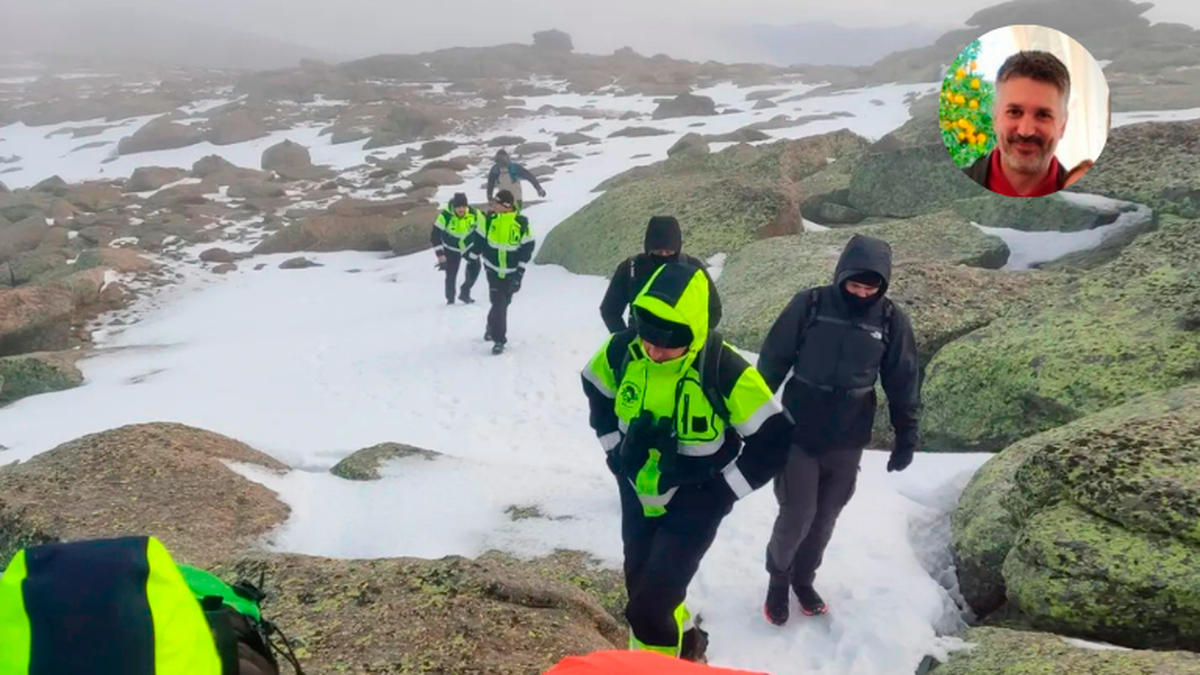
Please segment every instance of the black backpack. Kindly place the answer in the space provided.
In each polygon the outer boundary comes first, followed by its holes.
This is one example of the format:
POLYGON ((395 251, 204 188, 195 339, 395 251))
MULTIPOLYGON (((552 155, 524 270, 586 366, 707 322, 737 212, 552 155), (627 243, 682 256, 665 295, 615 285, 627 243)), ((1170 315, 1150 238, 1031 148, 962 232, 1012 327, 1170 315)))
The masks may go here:
MULTIPOLYGON (((808 301, 806 311, 806 318, 799 331, 796 346, 794 362, 798 364, 806 333, 816 322, 819 316, 820 288, 809 289, 808 301)), ((886 353, 890 345, 892 321, 894 313, 894 304, 890 298, 884 297, 883 304, 882 325, 880 329, 882 342, 886 353)), ((869 327, 862 325, 864 330, 869 327)))

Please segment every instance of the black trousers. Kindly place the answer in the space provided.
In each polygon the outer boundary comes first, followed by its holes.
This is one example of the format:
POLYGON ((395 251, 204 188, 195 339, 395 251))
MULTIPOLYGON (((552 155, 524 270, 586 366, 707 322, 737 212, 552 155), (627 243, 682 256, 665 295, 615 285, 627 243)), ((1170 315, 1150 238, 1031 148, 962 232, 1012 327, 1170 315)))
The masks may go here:
MULTIPOLYGON (((455 291, 457 277, 463 255, 457 251, 442 249, 445 256, 445 296, 448 301, 452 301, 456 298, 455 291)), ((481 269, 481 264, 478 258, 473 259, 467 258, 464 280, 461 290, 461 296, 470 297, 470 292, 477 280, 481 269)))
POLYGON ((768 547, 766 565, 773 585, 791 584, 795 586, 812 585, 841 511, 854 495, 863 449, 828 451, 814 455, 798 447, 792 446, 786 467, 774 480, 774 492, 780 508, 768 547))
POLYGON ((507 318, 508 308, 516 292, 517 282, 511 274, 503 279, 489 269, 487 275, 489 287, 489 298, 491 305, 487 320, 487 331, 493 342, 504 344, 507 340, 507 318))
POLYGON ((714 541, 721 521, 732 509, 732 503, 718 491, 714 481, 696 485, 682 486, 666 508, 667 514, 656 518, 645 517, 635 491, 626 478, 618 477, 622 509, 622 536, 624 547, 624 574, 629 599, 626 609, 626 618, 635 637, 646 645, 668 647, 678 645, 681 635, 673 613, 685 600, 688 586, 698 569, 702 559, 714 541))

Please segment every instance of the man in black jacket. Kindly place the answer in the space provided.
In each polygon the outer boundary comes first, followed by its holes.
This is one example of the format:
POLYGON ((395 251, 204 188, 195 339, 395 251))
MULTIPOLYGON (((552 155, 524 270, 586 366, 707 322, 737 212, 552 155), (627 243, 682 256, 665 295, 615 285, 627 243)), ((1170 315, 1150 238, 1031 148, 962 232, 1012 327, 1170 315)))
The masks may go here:
POLYGON ((886 296, 891 276, 891 247, 881 240, 856 234, 847 244, 837 265, 833 285, 800 291, 774 323, 763 346, 757 367, 773 392, 778 390, 789 374, 782 401, 797 423, 786 469, 775 480, 775 492, 780 508, 766 556, 770 582, 764 611, 769 621, 782 626, 789 617, 788 585, 796 592, 805 615, 822 614, 828 608, 812 586, 838 516, 853 494, 863 450, 870 442, 876 407, 875 383, 881 378, 896 438, 887 471, 901 471, 910 464, 918 444, 918 413, 920 402, 920 375, 916 341, 909 317, 886 296))
POLYGON ((656 271, 664 264, 676 262, 687 264, 702 270, 709 282, 709 315, 710 329, 716 328, 720 321, 722 313, 722 305, 714 283, 707 273, 705 264, 697 259, 682 253, 682 233, 677 220, 670 216, 655 216, 650 219, 644 238, 644 252, 620 262, 614 273, 600 307, 601 316, 610 333, 618 333, 627 329, 625 318, 626 310, 656 271))

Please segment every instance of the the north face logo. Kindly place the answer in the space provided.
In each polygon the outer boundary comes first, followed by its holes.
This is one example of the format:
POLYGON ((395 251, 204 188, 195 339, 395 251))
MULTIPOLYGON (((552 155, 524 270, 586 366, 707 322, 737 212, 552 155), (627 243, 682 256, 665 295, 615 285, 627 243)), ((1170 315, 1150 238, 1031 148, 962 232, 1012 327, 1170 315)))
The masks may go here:
POLYGON ((626 405, 631 405, 636 403, 639 398, 638 388, 633 383, 627 382, 620 389, 619 394, 621 402, 626 405))

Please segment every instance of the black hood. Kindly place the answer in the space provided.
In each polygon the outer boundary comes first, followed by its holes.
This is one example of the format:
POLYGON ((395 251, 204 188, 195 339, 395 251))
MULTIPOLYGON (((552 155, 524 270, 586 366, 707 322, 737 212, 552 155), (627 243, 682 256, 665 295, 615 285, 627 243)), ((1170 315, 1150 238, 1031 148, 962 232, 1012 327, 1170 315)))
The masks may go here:
POLYGON ((644 251, 648 253, 655 250, 668 249, 680 253, 682 249, 682 236, 681 229, 677 220, 670 216, 655 216, 650 219, 645 235, 644 244, 644 251))
POLYGON ((856 234, 848 242, 840 258, 835 271, 834 284, 838 289, 849 278, 868 272, 877 274, 884 279, 878 295, 880 298, 887 292, 892 272, 892 250, 888 243, 880 239, 856 234))

